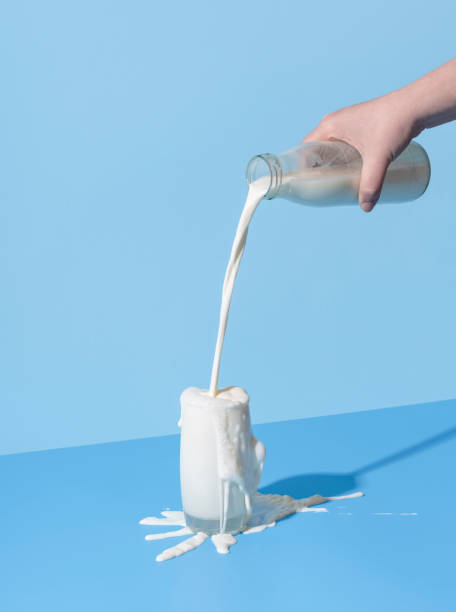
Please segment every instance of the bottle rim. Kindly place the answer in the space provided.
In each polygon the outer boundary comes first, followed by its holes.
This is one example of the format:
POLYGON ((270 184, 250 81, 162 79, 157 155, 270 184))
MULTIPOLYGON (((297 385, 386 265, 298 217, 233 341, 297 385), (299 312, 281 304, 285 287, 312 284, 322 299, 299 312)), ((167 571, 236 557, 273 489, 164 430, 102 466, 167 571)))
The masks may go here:
POLYGON ((277 156, 269 153, 265 153, 254 156, 248 163, 246 170, 246 180, 248 187, 256 180, 263 177, 269 177, 269 183, 267 191, 264 197, 266 199, 271 199, 276 196, 282 183, 282 168, 279 160, 277 156))

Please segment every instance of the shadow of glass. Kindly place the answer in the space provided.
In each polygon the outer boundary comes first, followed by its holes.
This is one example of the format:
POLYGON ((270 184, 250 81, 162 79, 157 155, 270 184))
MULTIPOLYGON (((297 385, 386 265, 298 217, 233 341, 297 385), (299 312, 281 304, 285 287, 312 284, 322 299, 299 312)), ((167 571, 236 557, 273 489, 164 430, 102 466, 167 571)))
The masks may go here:
POLYGON ((335 496, 347 493, 359 488, 361 476, 382 468, 420 453, 438 445, 456 438, 456 427, 453 427, 438 434, 425 439, 420 442, 405 448, 369 463, 350 473, 340 473, 302 474, 289 477, 279 480, 259 489, 260 493, 267 494, 272 493, 291 496, 298 499, 316 494, 324 496, 335 496))
POLYGON ((323 496, 334 496, 341 495, 354 489, 358 486, 357 479, 354 474, 334 474, 322 473, 320 474, 305 474, 292 476, 272 483, 259 489, 259 493, 266 494, 273 493, 283 495, 289 495, 295 498, 302 498, 311 496, 315 494, 319 494, 323 496))

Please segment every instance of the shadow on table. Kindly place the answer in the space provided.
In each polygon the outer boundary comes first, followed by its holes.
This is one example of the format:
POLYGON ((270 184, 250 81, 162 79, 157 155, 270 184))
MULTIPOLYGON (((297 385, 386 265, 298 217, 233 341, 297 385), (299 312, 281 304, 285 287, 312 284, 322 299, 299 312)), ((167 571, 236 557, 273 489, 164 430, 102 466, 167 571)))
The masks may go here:
POLYGON ((273 493, 291 496, 297 498, 307 497, 316 493, 326 496, 337 496, 358 488, 358 481, 360 476, 415 455, 456 437, 456 426, 418 443, 374 461, 350 473, 335 473, 305 474, 297 475, 276 481, 260 489, 259 492, 264 494, 273 493))

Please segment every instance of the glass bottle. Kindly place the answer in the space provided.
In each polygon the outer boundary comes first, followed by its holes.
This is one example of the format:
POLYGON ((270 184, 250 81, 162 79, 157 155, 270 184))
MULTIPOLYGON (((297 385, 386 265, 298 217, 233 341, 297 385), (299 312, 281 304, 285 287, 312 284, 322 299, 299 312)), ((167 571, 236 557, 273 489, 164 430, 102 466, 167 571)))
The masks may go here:
MULTIPOLYGON (((247 165, 246 176, 248 185, 259 179, 267 180, 269 184, 265 199, 279 197, 311 206, 328 206, 358 203, 358 194, 362 163, 361 155, 354 147, 342 141, 307 142, 277 155, 268 153, 254 156, 247 165)), ((408 146, 388 167, 379 203, 404 202, 416 199, 424 193, 430 181, 430 163, 426 152, 422 146, 413 140, 408 146)))

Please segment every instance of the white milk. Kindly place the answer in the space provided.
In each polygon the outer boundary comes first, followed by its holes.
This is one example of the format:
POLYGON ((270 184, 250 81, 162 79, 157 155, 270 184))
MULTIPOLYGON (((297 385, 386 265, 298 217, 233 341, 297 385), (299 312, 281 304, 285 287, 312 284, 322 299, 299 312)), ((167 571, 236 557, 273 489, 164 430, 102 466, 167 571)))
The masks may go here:
POLYGON ((181 491, 186 523, 195 531, 204 531, 208 533, 235 533, 244 528, 251 515, 252 500, 259 483, 265 452, 264 446, 252 436, 247 393, 237 386, 217 391, 221 355, 234 284, 245 247, 249 224, 259 203, 267 191, 269 182, 266 177, 251 184, 237 228, 224 280, 218 333, 209 391, 193 388, 186 389, 181 396, 181 491))
MULTIPOLYGON (((359 177, 354 176, 349 170, 325 168, 319 169, 312 168, 285 174, 282 179, 281 196, 299 201, 305 201, 310 204, 314 201, 316 206, 329 206, 334 204, 349 203, 356 197, 359 184, 359 177)), ((248 193, 237 228, 228 264, 226 269, 223 286, 218 332, 210 382, 210 392, 214 397, 217 392, 220 364, 229 311, 233 290, 239 267, 244 252, 250 222, 257 207, 267 192, 270 184, 270 178, 266 176, 259 179, 250 184, 248 193)))
POLYGON ((181 394, 181 461, 180 466, 182 499, 187 525, 195 531, 204 531, 208 533, 237 533, 245 527, 251 515, 252 500, 259 484, 265 455, 264 445, 253 437, 251 430, 248 394, 240 387, 231 387, 220 391, 213 398, 206 389, 188 388, 181 394))
POLYGON ((267 192, 269 184, 269 178, 265 177, 256 181, 250 185, 247 197, 237 228, 228 265, 226 269, 223 286, 219 325, 210 384, 210 395, 215 396, 217 392, 221 355, 222 351, 230 305, 235 281, 244 251, 250 222, 255 211, 261 200, 267 192))
MULTIPOLYGON (((270 177, 263 177, 250 184, 248 194, 237 228, 224 279, 218 332, 209 391, 192 388, 187 389, 181 396, 182 417, 181 450, 181 484, 183 505, 187 523, 194 531, 204 531, 208 533, 236 533, 244 527, 252 512, 252 499, 258 487, 265 454, 264 446, 254 438, 251 432, 247 393, 238 387, 231 387, 218 392, 218 384, 221 356, 234 284, 245 247, 250 222, 258 205, 267 192, 270 184, 270 177)), ((282 181, 282 190, 293 196, 323 202, 352 200, 357 187, 351 174, 337 173, 312 169, 312 171, 285 175, 282 181)))
MULTIPOLYGON (((325 168, 309 168, 299 171, 289 172, 283 176, 282 183, 279 196, 299 203, 317 207, 323 207, 357 203, 360 177, 351 168, 333 167, 329 166, 325 168)), ((380 202, 405 201, 410 197, 413 186, 417 184, 414 180, 417 170, 412 164, 410 167, 390 167, 388 171, 388 179, 383 186, 380 202)))
POLYGON ((357 199, 359 184, 359 178, 348 169, 337 168, 336 172, 333 168, 311 168, 296 172, 286 174, 283 178, 279 196, 312 206, 316 206, 321 207, 351 203, 357 199))
MULTIPOLYGON (((275 526, 276 522, 287 516, 296 513, 325 513, 328 509, 314 506, 331 501, 362 497, 364 493, 358 492, 352 494, 334 497, 323 497, 319 495, 314 495, 308 498, 296 499, 286 495, 279 495, 271 494, 265 495, 258 493, 254 494, 252 516, 246 528, 242 530, 244 534, 254 534, 275 526)), ((183 512, 171 511, 161 512, 162 517, 147 517, 141 520, 140 524, 150 526, 162 526, 166 528, 170 526, 182 527, 180 529, 146 535, 144 539, 151 541, 190 535, 193 536, 180 542, 175 546, 166 549, 155 558, 159 562, 169 560, 196 549, 210 537, 205 533, 201 532, 194 535, 191 530, 186 524, 186 519, 183 512)), ((220 533, 212 535, 211 540, 219 554, 225 554, 229 552, 229 548, 238 541, 232 534, 220 533)), ((306 554, 305 546, 300 538, 301 554, 306 554)), ((400 513, 404 515, 416 515, 416 513, 400 513)), ((292 545, 293 550, 296 545, 296 540, 292 545)), ((391 514, 389 513, 375 513, 379 514, 391 514)))

